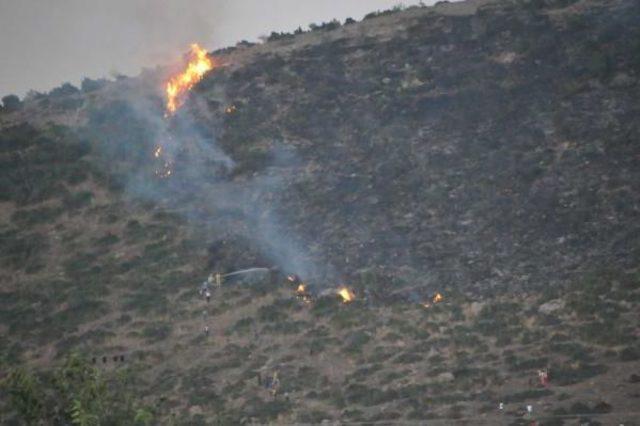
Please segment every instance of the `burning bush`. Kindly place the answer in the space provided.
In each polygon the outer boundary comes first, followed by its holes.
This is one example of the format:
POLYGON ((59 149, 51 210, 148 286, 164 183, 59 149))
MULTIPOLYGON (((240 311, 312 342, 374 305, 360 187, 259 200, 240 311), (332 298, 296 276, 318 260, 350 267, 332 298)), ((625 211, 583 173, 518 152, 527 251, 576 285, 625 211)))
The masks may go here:
POLYGON ((340 297, 343 303, 350 303, 354 301, 356 297, 354 291, 344 286, 340 288, 339 288, 337 292, 337 293, 340 297))
POLYGON ((166 109, 168 114, 174 114, 184 101, 186 95, 193 87, 196 83, 200 81, 207 72, 214 68, 214 61, 208 55, 205 49, 201 48, 198 44, 192 44, 189 54, 189 61, 185 70, 181 73, 172 77, 166 84, 166 92, 167 98, 166 109))

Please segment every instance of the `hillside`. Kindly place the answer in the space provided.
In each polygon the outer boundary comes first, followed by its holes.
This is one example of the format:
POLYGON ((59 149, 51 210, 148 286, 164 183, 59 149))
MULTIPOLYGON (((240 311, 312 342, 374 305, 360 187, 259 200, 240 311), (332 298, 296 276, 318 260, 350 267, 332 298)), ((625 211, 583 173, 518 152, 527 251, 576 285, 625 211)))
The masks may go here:
MULTIPOLYGON (((0 111, 0 370, 7 392, 0 393, 1 423, 23 425, 16 400, 31 401, 35 414, 56 425, 48 403, 33 403, 25 382, 45 387, 56 368, 72 360, 98 372, 111 386, 126 375, 126 388, 114 404, 146 409, 155 424, 319 423, 324 422, 471 424, 640 424, 640 337, 640 167, 640 4, 633 0, 473 0, 373 14, 357 24, 330 23, 301 34, 276 34, 259 46, 245 43, 213 53, 217 66, 196 86, 176 116, 165 116, 162 86, 169 70, 159 69, 114 81, 87 81, 80 90, 68 84, 0 111), (226 279, 207 304, 197 291, 210 272, 225 274, 245 268, 270 268, 268 273, 226 279), (312 290, 303 298, 286 277, 297 274, 312 290), (275 398, 262 384, 277 371, 281 385, 275 398), (354 291, 355 301, 344 304, 335 293, 341 284, 354 291), (550 385, 537 385, 539 369, 549 369, 550 385), (20 367, 35 375, 32 379, 14 380, 20 367)), ((124 423, 113 413, 103 424, 124 423)))

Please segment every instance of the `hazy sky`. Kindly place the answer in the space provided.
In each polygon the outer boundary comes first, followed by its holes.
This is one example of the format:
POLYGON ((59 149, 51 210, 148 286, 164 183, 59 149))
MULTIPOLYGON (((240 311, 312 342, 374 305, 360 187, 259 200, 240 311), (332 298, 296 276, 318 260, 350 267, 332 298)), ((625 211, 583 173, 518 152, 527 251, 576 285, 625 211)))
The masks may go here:
MULTIPOLYGON (((78 84, 83 77, 107 77, 115 72, 134 76, 144 67, 151 67, 176 60, 192 41, 197 41, 210 50, 234 44, 243 39, 254 41, 260 36, 274 31, 287 31, 336 18, 342 20, 349 16, 359 19, 369 11, 387 9, 397 4, 412 5, 419 1, 377 0, 0 0, 0 51, 2 55, 0 70, 0 97, 12 92, 22 96, 30 89, 46 91, 67 81, 78 84)), ((424 4, 433 4, 436 0, 425 0, 424 4)))

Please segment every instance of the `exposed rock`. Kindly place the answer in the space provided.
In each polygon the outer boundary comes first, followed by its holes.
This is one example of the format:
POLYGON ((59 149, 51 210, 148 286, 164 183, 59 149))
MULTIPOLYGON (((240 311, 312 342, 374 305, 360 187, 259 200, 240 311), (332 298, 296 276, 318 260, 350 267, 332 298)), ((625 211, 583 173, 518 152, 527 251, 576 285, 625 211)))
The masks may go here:
POLYGON ((479 302, 475 301, 477 302, 473 302, 469 305, 468 312, 469 316, 475 317, 476 316, 480 313, 482 309, 486 304, 485 302, 479 302))
POLYGON ((449 372, 444 372, 442 373, 441 373, 435 377, 435 381, 440 382, 450 382, 456 379, 453 373, 449 372))
POLYGON ((194 406, 189 407, 189 412, 191 416, 201 414, 203 413, 203 411, 202 407, 198 405, 194 405, 194 406))
POLYGON ((503 52, 495 57, 495 61, 502 64, 510 64, 515 61, 516 57, 517 59, 517 54, 514 52, 503 52))
POLYGON ((625 73, 623 72, 617 74, 610 82, 610 86, 616 88, 624 88, 634 86, 637 82, 637 78, 632 77, 625 73))
POLYGON ((556 299, 545 303, 541 305, 538 309, 539 312, 545 314, 550 314, 556 311, 563 309, 565 306, 565 301, 561 299, 556 299))

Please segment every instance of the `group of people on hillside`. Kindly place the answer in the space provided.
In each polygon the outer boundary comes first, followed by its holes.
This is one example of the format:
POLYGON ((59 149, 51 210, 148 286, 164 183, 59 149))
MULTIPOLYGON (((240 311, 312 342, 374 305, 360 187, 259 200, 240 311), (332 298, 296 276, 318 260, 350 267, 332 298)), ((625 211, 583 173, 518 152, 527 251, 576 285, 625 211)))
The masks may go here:
MULTIPOLYGON (((208 304, 210 303, 211 297, 211 285, 216 281, 220 282, 220 275, 211 273, 208 278, 208 279, 203 282, 200 287, 199 292, 200 296, 204 298, 208 304)), ((203 310, 203 319, 205 323, 203 329, 203 333, 207 338, 210 333, 210 329, 207 323, 207 310, 203 310)))

